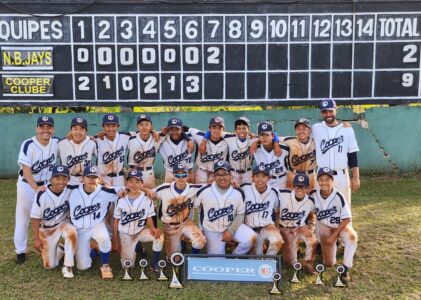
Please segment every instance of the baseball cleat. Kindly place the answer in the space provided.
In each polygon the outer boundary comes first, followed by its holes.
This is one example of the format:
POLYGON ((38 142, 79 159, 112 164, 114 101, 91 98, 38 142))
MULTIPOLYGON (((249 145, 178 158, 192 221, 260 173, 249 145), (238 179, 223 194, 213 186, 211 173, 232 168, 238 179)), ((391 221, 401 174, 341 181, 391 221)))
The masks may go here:
POLYGON ((104 265, 100 267, 102 279, 112 279, 113 277, 112 269, 111 269, 109 265, 104 265))
POLYGON ((64 278, 73 278, 74 276, 73 272, 71 267, 67 267, 65 265, 62 269, 62 273, 64 278))
POLYGON ((350 273, 349 275, 349 270, 346 270, 345 272, 341 274, 341 280, 344 284, 348 284, 351 280, 350 273))
POLYGON ((19 264, 23 264, 26 260, 26 254, 24 253, 19 253, 21 254, 17 254, 16 263, 19 264))

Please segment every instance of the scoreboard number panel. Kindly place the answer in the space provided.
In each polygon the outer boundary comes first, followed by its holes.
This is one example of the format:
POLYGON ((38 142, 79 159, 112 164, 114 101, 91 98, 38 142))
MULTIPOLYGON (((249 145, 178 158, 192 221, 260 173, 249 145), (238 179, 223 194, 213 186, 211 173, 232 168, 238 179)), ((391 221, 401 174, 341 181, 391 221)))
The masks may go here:
POLYGON ((233 13, 232 4, 220 5, 215 14, 205 8, 200 14, 200 5, 196 5, 193 13, 171 10, 174 6, 162 4, 163 12, 139 13, 137 9, 114 13, 101 12, 101 5, 95 6, 98 13, 75 14, 60 16, 42 15, 38 17, 16 14, 0 14, 0 26, 1 82, 0 105, 15 105, 31 103, 42 105, 79 105, 84 102, 93 105, 211 105, 272 103, 278 105, 313 104, 324 98, 334 98, 340 102, 383 103, 390 101, 419 101, 421 97, 420 79, 421 39, 421 11, 397 12, 393 10, 385 11, 384 5, 381 11, 344 12, 332 5, 321 10, 287 13, 274 3, 250 13, 233 13))

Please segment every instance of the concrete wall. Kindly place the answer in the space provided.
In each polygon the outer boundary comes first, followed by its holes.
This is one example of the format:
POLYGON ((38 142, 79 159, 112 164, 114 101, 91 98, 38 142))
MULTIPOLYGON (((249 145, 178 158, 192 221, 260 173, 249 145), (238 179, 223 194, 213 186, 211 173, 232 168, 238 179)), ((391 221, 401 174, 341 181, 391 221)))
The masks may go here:
MULTIPOLYGON (((391 107, 369 109, 363 114, 357 115, 350 109, 340 109, 337 116, 341 119, 352 120, 352 125, 356 134, 360 149, 359 160, 362 171, 387 173, 412 171, 421 169, 421 107, 391 107)), ((151 114, 155 128, 159 129, 166 125, 168 119, 174 116, 180 117, 187 126, 203 129, 207 128, 209 119, 216 115, 222 116, 225 120, 227 131, 232 131, 234 121, 238 116, 246 115, 252 122, 251 130, 256 133, 258 123, 265 120, 275 120, 275 128, 279 135, 294 135, 293 125, 295 120, 301 117, 306 117, 313 123, 319 121, 320 115, 318 109, 304 109, 302 110, 223 112, 155 113, 151 114)), ((33 136, 38 115, 18 114, 0 115, 1 140, 0 177, 16 177, 18 166, 16 162, 22 141, 33 136)), ((77 114, 56 114, 54 117, 56 125, 56 135, 62 137, 68 132, 71 119, 77 114)), ((89 134, 94 134, 101 130, 102 114, 78 114, 88 119, 89 134)), ((132 113, 119 114, 120 122, 121 131, 135 130, 136 114, 132 113)), ((155 163, 157 174, 161 175, 163 170, 161 158, 159 156, 155 163)))

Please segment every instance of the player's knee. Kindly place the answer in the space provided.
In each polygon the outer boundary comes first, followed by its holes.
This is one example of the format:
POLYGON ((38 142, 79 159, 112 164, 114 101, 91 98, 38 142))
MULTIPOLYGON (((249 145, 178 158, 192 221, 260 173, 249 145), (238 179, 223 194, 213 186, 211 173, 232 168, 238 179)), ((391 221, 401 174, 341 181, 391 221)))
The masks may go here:
POLYGON ((201 249, 205 246, 206 242, 206 239, 204 235, 200 235, 202 236, 199 236, 193 240, 192 241, 192 247, 193 247, 197 249, 201 249))
POLYGON ((101 236, 97 238, 98 246, 100 251, 106 253, 104 252, 109 252, 111 249, 111 241, 109 237, 103 236, 101 236))

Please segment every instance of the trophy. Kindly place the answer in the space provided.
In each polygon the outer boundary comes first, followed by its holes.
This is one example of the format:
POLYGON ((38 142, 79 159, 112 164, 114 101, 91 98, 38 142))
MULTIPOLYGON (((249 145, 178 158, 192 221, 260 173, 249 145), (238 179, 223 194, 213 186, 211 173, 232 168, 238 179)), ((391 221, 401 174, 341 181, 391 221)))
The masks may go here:
POLYGON ((146 259, 142 259, 139 261, 139 265, 141 268, 141 274, 139 278, 137 279, 140 280, 148 280, 150 279, 146 276, 145 271, 145 269, 147 265, 148 264, 146 259))
POLYGON ((341 278, 341 276, 345 271, 345 267, 343 265, 339 265, 336 269, 337 273, 338 273, 338 277, 336 282, 334 286, 337 287, 346 287, 346 285, 342 282, 340 278, 341 278))
POLYGON ((298 278, 298 273, 299 271, 302 267, 301 263, 297 262, 296 261, 293 265, 294 271, 294 275, 292 279, 291 280, 292 283, 298 283, 301 281, 298 278))
POLYGON ((124 281, 130 281, 134 279, 130 276, 129 271, 130 267, 131 269, 132 264, 130 260, 125 260, 123 263, 123 268, 125 272, 124 276, 120 279, 124 281))
POLYGON ((322 264, 318 264, 316 267, 316 271, 318 272, 317 278, 315 284, 318 285, 324 285, 324 284, 321 278, 322 277, 322 273, 324 270, 325 269, 323 265, 322 264))
POLYGON ((184 256, 183 254, 179 252, 176 252, 171 255, 170 260, 173 266, 172 269, 173 270, 172 274, 172 278, 171 282, 169 286, 171 288, 179 288, 177 289, 184 288, 177 277, 177 275, 179 272, 179 268, 184 262, 184 256))
POLYGON ((272 294, 281 294, 281 292, 278 288, 278 284, 281 278, 281 274, 276 272, 272 274, 273 282, 273 286, 269 293, 272 294))
POLYGON ((159 281, 167 281, 168 279, 165 275, 163 271, 166 266, 166 264, 165 260, 161 260, 158 263, 159 268, 160 266, 160 274, 158 278, 159 281))

